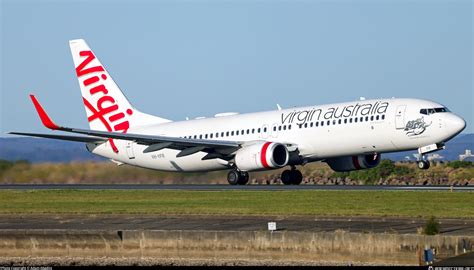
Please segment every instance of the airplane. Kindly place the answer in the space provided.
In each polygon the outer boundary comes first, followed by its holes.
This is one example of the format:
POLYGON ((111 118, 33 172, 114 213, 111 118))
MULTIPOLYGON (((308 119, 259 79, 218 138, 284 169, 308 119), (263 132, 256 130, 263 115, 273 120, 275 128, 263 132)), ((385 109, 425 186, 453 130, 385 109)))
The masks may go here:
POLYGON ((76 73, 79 83, 90 129, 71 128, 58 125, 50 118, 35 96, 29 95, 44 126, 53 130, 79 134, 75 136, 60 134, 46 134, 15 132, 11 134, 48 138, 86 143, 88 151, 109 159, 119 165, 124 164, 165 171, 180 172, 204 172, 218 170, 229 170, 227 178, 230 185, 246 185, 249 180, 249 172, 276 169, 287 167, 281 174, 281 182, 286 185, 298 185, 303 181, 303 174, 296 168, 311 162, 324 161, 335 171, 348 171, 373 168, 379 164, 383 153, 411 150, 417 149, 420 157, 417 164, 420 169, 428 169, 431 165, 424 155, 445 148, 445 143, 461 132, 466 127, 466 122, 443 105, 428 100, 404 98, 374 99, 332 104, 283 109, 278 105, 279 110, 240 114, 232 112, 217 114, 213 117, 173 122, 167 119, 141 112, 130 103, 91 49, 83 39, 69 40, 76 73))

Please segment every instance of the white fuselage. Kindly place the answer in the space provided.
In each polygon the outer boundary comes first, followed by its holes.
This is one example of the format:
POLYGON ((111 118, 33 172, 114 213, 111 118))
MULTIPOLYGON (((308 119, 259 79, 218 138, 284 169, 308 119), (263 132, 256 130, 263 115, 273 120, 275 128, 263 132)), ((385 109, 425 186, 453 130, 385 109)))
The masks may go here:
MULTIPOLYGON (((410 150, 437 143, 443 143, 458 134, 466 126, 463 119, 450 112, 419 113, 424 109, 444 108, 444 106, 431 101, 416 99, 393 99, 364 100, 351 102, 303 107, 272 111, 232 115, 152 125, 129 129, 128 133, 189 138, 199 140, 219 140, 244 142, 267 141, 283 143, 298 149, 299 155, 309 162, 336 157, 375 153, 381 153, 410 150)), ((149 153, 142 153, 147 146, 128 141, 114 140, 120 150, 117 154, 112 150, 108 142, 97 145, 89 144, 88 149, 94 153, 119 162, 147 168, 168 171, 206 171, 228 169, 228 161, 220 159, 200 160, 206 153, 200 152, 184 157, 175 157, 180 150, 165 149, 149 153)))

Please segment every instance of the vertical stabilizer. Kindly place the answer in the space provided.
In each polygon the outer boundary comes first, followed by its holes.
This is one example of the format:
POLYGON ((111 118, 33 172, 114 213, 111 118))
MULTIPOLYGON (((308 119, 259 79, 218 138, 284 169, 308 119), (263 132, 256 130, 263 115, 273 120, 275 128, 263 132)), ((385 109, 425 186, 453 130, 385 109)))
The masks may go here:
POLYGON ((96 56, 83 39, 78 39, 69 41, 71 51, 75 67, 76 74, 79 82, 89 124, 91 129, 95 130, 126 133, 130 127, 135 127, 170 122, 169 120, 143 113, 133 107, 96 56))

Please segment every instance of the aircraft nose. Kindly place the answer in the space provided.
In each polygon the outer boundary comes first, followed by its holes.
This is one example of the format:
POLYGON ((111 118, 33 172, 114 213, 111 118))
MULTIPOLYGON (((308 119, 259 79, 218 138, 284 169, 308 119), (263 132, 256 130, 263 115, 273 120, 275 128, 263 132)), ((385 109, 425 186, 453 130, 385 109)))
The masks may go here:
POLYGON ((464 119, 456 115, 453 115, 450 120, 448 124, 453 130, 456 134, 461 132, 461 131, 465 129, 466 125, 466 123, 464 119))

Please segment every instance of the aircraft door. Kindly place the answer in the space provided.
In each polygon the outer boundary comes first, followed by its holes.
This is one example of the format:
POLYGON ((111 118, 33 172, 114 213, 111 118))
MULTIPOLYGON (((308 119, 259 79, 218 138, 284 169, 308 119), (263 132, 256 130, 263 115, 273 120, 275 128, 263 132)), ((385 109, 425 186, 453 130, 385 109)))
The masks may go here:
POLYGON ((396 130, 397 129, 404 129, 405 127, 405 117, 406 105, 399 105, 396 110, 395 121, 396 130))
POLYGON ((126 145, 126 149, 127 155, 129 159, 135 159, 135 157, 133 149, 133 143, 135 143, 131 141, 127 141, 126 145))

